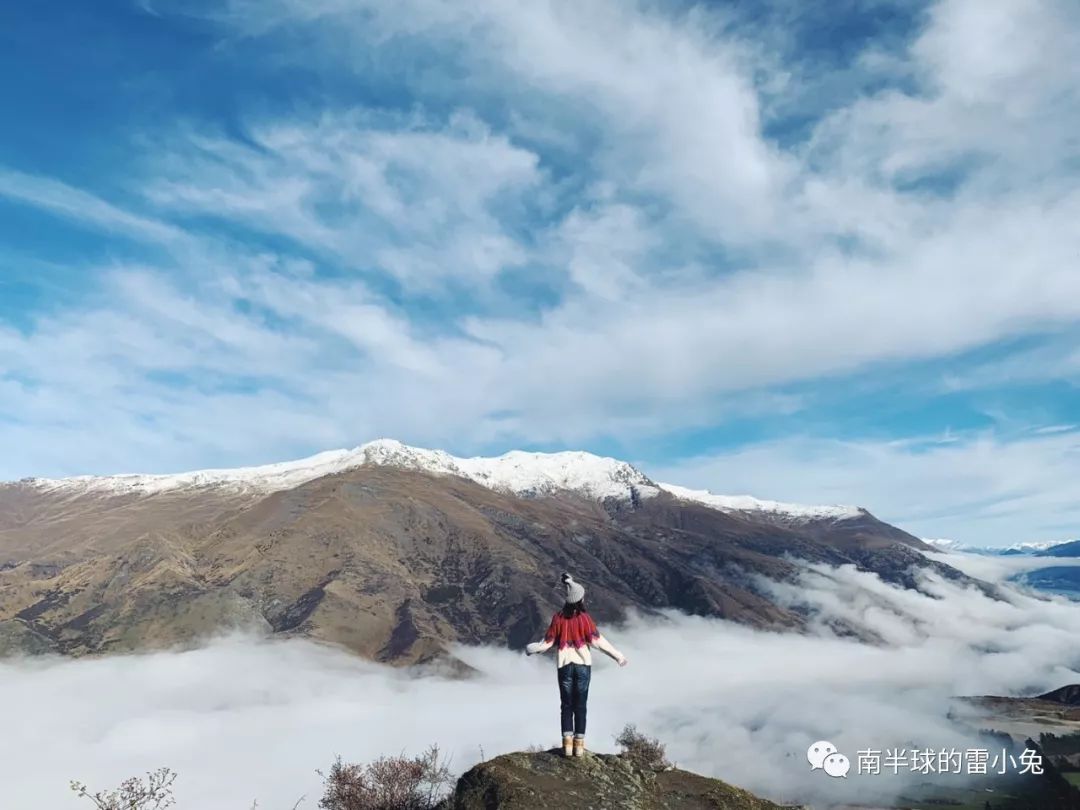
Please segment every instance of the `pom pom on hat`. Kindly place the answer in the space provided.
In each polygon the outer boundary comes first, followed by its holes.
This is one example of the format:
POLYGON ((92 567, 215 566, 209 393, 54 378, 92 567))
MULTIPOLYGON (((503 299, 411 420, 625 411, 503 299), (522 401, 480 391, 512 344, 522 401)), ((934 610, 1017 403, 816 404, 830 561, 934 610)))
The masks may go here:
POLYGON ((562 573, 562 582, 565 589, 565 603, 572 604, 582 601, 585 595, 585 591, 584 587, 575 581, 569 573, 562 573))

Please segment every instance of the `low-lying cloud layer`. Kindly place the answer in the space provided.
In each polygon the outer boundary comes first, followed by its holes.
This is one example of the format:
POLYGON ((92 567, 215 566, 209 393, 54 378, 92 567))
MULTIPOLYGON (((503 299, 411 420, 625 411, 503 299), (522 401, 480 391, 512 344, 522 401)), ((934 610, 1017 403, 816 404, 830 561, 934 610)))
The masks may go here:
MULTIPOLYGON (((1080 681, 1080 604, 1040 599, 1007 588, 1007 602, 933 578, 925 580, 925 594, 899 590, 853 568, 808 568, 798 586, 775 586, 777 599, 813 610, 815 631, 807 636, 761 632, 715 620, 674 615, 664 620, 636 618, 607 632, 631 659, 626 670, 598 662, 591 699, 589 741, 596 750, 612 750, 612 736, 628 721, 662 738, 679 766, 720 777, 770 797, 802 801, 863 800, 898 789, 898 779, 851 774, 846 781, 811 772, 804 756, 810 742, 828 738, 853 760, 859 748, 980 746, 976 738, 945 719, 952 694, 1028 693, 1080 681), (833 636, 827 626, 838 619, 865 626, 889 642, 876 647, 833 636)), ((167 765, 179 773, 178 808, 245 810, 256 797, 264 810, 291 807, 303 793, 306 807, 317 806, 320 781, 315 769, 326 767, 337 753, 359 762, 385 753, 418 752, 434 741, 453 757, 454 770, 463 770, 481 758, 537 744, 555 745, 559 733, 553 662, 494 648, 460 648, 457 654, 484 674, 472 680, 416 677, 307 642, 269 643, 232 637, 193 651, 75 661, 37 660, 0 664, 6 715, 0 750, 3 806, 17 809, 79 807, 66 785, 72 778, 103 788, 141 771, 167 765)), ((966 565, 969 558, 949 554, 949 561, 966 565)))

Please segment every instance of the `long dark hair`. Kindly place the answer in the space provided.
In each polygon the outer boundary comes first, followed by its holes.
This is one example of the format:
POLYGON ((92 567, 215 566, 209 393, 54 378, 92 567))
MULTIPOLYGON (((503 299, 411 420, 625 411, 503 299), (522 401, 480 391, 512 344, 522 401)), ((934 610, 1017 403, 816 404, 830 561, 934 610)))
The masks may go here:
POLYGON ((563 617, 569 619, 583 613, 587 613, 587 609, 585 604, 585 600, 583 599, 573 603, 566 603, 561 611, 563 617))

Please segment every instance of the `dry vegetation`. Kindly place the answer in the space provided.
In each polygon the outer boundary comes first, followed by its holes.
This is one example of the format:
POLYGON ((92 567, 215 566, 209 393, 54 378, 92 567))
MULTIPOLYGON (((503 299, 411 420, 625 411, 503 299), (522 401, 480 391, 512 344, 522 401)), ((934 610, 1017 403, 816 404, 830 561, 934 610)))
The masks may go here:
POLYGON ((116 789, 109 791, 101 791, 91 794, 85 784, 75 781, 70 784, 72 790, 78 797, 87 799, 99 810, 164 810, 175 804, 172 787, 177 775, 168 768, 161 768, 153 772, 147 774, 145 779, 134 777, 127 779, 116 789))
POLYGON ((658 739, 649 737, 638 731, 635 725, 627 724, 615 739, 616 743, 624 749, 621 755, 640 767, 644 769, 661 770, 670 768, 671 764, 666 757, 666 748, 658 739))
MULTIPOLYGON (((435 744, 418 756, 402 755, 381 757, 368 764, 350 764, 337 757, 327 773, 319 772, 323 779, 323 794, 318 803, 319 810, 438 810, 452 790, 454 780, 449 765, 435 744)), ((178 776, 167 767, 147 774, 144 778, 132 777, 113 790, 93 793, 82 782, 71 782, 71 788, 79 798, 86 799, 97 810, 166 810, 176 804, 172 788, 178 776)), ((671 768, 664 746, 658 739, 646 736, 633 725, 627 725, 614 740, 624 750, 619 754, 643 769, 662 771, 671 768)), ((531 753, 544 753, 544 746, 532 746, 531 753)), ((304 802, 301 798, 290 807, 295 810, 304 802)), ((252 804, 251 810, 258 810, 258 802, 252 804)))
POLYGON ((344 764, 339 756, 328 773, 324 775, 324 794, 319 803, 320 810, 434 810, 448 792, 453 781, 448 765, 443 759, 437 746, 433 745, 423 754, 411 758, 404 756, 382 757, 367 765, 344 764))
MULTIPOLYGON (((432 745, 424 754, 413 757, 402 755, 380 758, 366 765, 344 763, 339 756, 326 774, 320 773, 324 780, 323 795, 318 804, 319 810, 435 810, 452 786, 453 780, 448 763, 443 759, 437 746, 432 745)), ((82 782, 71 782, 71 788, 78 797, 86 799, 98 810, 165 810, 175 804, 173 788, 177 775, 167 768, 162 768, 141 778, 135 777, 127 780, 114 790, 91 793, 82 782)), ((295 810, 303 803, 301 798, 291 806, 295 810)), ((256 801, 250 810, 258 810, 256 801)))

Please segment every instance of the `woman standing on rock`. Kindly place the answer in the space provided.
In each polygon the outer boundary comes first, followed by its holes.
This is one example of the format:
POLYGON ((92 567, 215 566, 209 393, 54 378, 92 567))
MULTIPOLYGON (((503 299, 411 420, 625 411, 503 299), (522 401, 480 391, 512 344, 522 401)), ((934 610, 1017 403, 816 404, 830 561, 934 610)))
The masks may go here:
POLYGON ((565 606, 554 615, 542 641, 528 644, 526 648, 527 655, 542 653, 557 645, 557 671, 560 697, 562 740, 564 756, 583 756, 588 694, 591 677, 591 647, 596 647, 623 666, 627 665, 627 659, 601 635, 594 621, 587 611, 584 603, 585 589, 565 572, 561 577, 565 592, 565 606))

